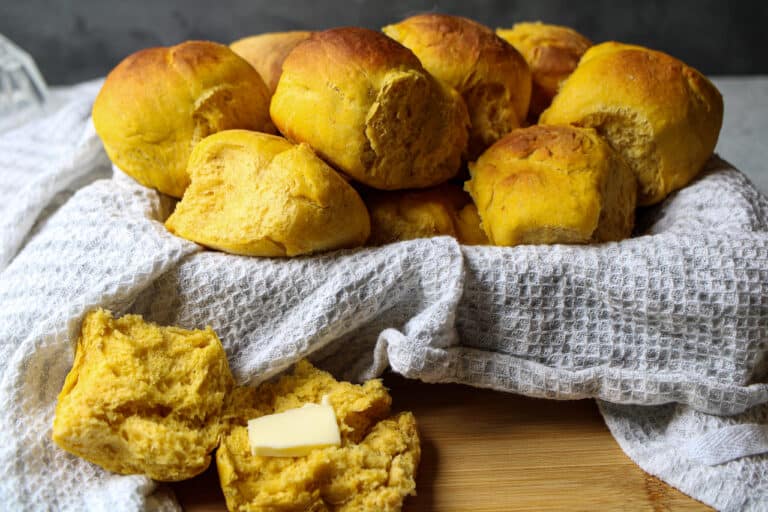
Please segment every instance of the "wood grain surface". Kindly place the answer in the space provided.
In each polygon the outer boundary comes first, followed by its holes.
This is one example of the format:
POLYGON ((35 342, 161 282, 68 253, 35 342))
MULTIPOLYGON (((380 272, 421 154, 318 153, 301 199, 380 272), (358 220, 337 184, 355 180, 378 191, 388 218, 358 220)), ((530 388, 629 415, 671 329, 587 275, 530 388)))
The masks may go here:
MULTIPOLYGON (((711 509, 642 471, 622 452, 608 431, 593 401, 548 401, 457 385, 425 384, 388 374, 384 382, 392 391, 395 410, 413 410, 418 421, 422 444, 422 458, 417 484, 418 495, 407 499, 404 511, 589 511, 602 510, 651 511, 705 511, 711 509)), ((216 512, 226 510, 214 467, 199 477, 172 485, 184 509, 189 512, 216 512)))

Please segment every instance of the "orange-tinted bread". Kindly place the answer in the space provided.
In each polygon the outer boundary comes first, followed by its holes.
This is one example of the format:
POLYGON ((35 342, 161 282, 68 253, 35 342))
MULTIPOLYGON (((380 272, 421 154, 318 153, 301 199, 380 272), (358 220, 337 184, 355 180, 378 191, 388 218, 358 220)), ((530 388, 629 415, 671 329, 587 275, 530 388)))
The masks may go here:
POLYGON ((187 161, 194 145, 208 135, 222 130, 236 128, 263 130, 268 124, 269 93, 261 77, 249 64, 224 45, 202 41, 190 41, 171 47, 145 49, 126 58, 109 74, 94 103, 93 112, 94 125, 112 162, 141 183, 175 197, 181 197, 190 182, 186 169, 187 161))
POLYGON ((531 95, 531 74, 524 59, 517 50, 494 33, 491 29, 466 18, 431 13, 413 16, 398 23, 382 28, 386 34, 412 50, 430 73, 458 91, 465 100, 471 122, 468 153, 468 159, 475 159, 482 151, 511 130, 524 125, 531 95))
POLYGON ((536 126, 512 131, 486 151, 470 168, 472 178, 466 185, 477 206, 484 230, 492 244, 508 246, 522 244, 581 243, 616 241, 630 236, 634 222, 637 187, 633 174, 618 154, 592 130, 568 126, 536 126))
POLYGON ((584 54, 577 68, 563 84, 552 104, 542 115, 540 121, 546 124, 571 124, 593 128, 621 154, 635 174, 639 183, 638 203, 643 206, 658 203, 670 193, 688 184, 699 172, 715 148, 723 118, 723 99, 715 86, 699 72, 667 54, 637 46, 611 42, 594 46, 584 54))
POLYGON ((581 57, 592 44, 591 41, 571 28, 538 22, 532 23, 516 23, 511 29, 497 29, 497 34, 515 47, 523 56, 527 62, 532 74, 533 84, 528 119, 535 123, 539 116, 550 104, 557 92, 560 84, 576 67, 581 57))
POLYGON ((411 51, 380 33, 360 28, 349 27, 315 33, 292 51, 283 63, 283 71, 271 103, 272 120, 280 131, 291 140, 307 143, 336 168, 359 182, 380 189, 424 188, 444 182, 458 173, 467 138, 467 113, 461 98, 426 72, 411 51))

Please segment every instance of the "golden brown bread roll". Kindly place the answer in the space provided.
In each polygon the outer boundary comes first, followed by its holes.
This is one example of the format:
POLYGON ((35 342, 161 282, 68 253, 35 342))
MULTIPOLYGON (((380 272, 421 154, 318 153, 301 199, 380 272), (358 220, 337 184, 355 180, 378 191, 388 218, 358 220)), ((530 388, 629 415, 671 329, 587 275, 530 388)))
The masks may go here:
POLYGON ((350 27, 315 33, 292 51, 283 63, 283 71, 271 104, 271 118, 280 131, 292 140, 309 144, 329 163, 361 183, 380 189, 422 188, 442 183, 457 173, 467 138, 467 116, 465 106, 458 95, 426 72, 411 51, 378 32, 350 27))
POLYGON ((292 256, 363 245, 371 231, 368 213, 358 194, 343 178, 320 159, 305 144, 295 145, 280 137, 242 130, 228 130, 207 137, 195 147, 189 160, 189 171, 192 182, 183 198, 166 222, 166 227, 173 233, 206 246, 237 254, 257 256, 292 256))
POLYGON ((480 220, 470 196, 457 185, 445 184, 431 189, 384 192, 370 192, 363 196, 371 217, 371 234, 368 244, 381 245, 398 241, 439 236, 453 236, 462 244, 473 245, 488 244, 487 239, 480 226, 480 220))
POLYGON ((383 27, 384 33, 411 49, 430 73, 457 90, 465 100, 471 121, 468 157, 474 159, 485 149, 508 132, 524 124, 529 105, 531 90, 531 74, 524 59, 517 50, 497 36, 491 29, 466 18, 439 14, 423 14, 408 18, 396 24, 383 27))
POLYGON ((568 126, 537 126, 515 130, 490 147, 470 168, 471 180, 465 185, 477 205, 483 228, 492 244, 508 246, 522 244, 582 243, 622 240, 632 233, 636 203, 637 183, 631 171, 618 154, 592 130, 568 126))
POLYGON ((695 177, 714 150, 722 123, 723 105, 722 97, 713 84, 697 71, 667 54, 641 47, 610 42, 594 46, 586 52, 575 71, 562 85, 552 104, 541 116, 541 122, 548 124, 571 124, 593 128, 619 152, 633 170, 639 182, 638 203, 644 205, 658 203, 670 193, 686 185, 695 177))
POLYGON ((289 53, 300 43, 310 37, 313 32, 305 31, 281 32, 267 33, 243 38, 230 44, 232 50, 252 65, 261 76, 272 94, 275 90, 282 71, 282 64, 289 53))
POLYGON ((512 29, 497 29, 496 33, 516 48, 526 60, 532 73, 533 84, 528 119, 535 123, 541 113, 548 107, 558 90, 560 84, 576 67, 581 57, 592 44, 591 41, 571 28, 537 22, 516 23, 512 29))
POLYGON ((109 74, 95 101, 93 112, 94 125, 110 158, 118 167, 141 183, 175 197, 181 197, 189 182, 186 165, 193 146, 208 135, 229 128, 264 129, 268 122, 269 92, 259 74, 245 61, 225 46, 211 42, 191 41, 167 48, 152 48, 140 51, 126 58, 109 74))
POLYGON ((212 452, 219 443, 223 403, 234 384, 221 342, 211 328, 190 331, 175 327, 162 327, 143 321, 139 315, 127 315, 115 320, 109 311, 95 310, 85 317, 77 344, 74 364, 58 397, 52 435, 53 440, 63 449, 114 472, 122 474, 143 474, 160 481, 177 481, 192 477, 204 471, 210 463, 212 452))

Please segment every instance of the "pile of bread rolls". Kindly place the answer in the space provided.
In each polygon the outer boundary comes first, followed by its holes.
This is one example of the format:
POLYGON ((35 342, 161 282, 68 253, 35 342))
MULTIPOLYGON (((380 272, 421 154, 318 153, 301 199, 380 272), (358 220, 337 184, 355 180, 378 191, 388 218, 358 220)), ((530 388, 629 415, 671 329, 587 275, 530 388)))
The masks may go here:
POLYGON ((227 46, 196 40, 168 48, 151 48, 129 56, 109 74, 93 106, 94 124, 113 163, 141 183, 180 200, 165 225, 173 233, 211 248, 242 255, 291 256, 440 235, 455 236, 461 243, 502 245, 605 242, 624 239, 632 234, 636 205, 653 205, 693 180, 715 148, 724 108, 720 93, 702 74, 669 55, 642 47, 612 42, 595 45, 570 28, 526 22, 496 32, 467 18, 423 13, 376 31, 352 27, 315 32, 270 33, 246 38, 227 46))

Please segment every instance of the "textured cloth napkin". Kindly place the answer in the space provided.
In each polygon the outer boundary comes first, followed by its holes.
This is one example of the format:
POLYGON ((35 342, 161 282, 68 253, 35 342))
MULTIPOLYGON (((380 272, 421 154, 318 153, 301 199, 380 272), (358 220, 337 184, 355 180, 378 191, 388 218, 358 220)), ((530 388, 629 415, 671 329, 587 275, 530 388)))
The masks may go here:
POLYGON ((0 425, 0 503, 13 510, 174 510, 178 506, 167 488, 141 476, 116 476, 62 451, 49 440, 56 398, 73 359, 73 348, 84 313, 95 307, 138 313, 155 322, 193 328, 212 325, 224 343, 235 378, 241 383, 261 383, 305 356, 341 378, 357 380, 380 375, 388 366, 405 376, 432 382, 455 382, 552 399, 598 398, 608 426, 623 449, 639 466, 696 498, 723 510, 760 509, 768 500, 768 383, 768 202, 737 169, 714 157, 698 180, 659 206, 638 212, 639 236, 623 242, 589 246, 464 247, 446 236, 298 259, 259 259, 212 252, 170 234, 162 225, 174 202, 112 170, 90 122, 90 108, 99 83, 89 83, 67 92, 67 99, 55 113, 0 136, 0 425))

